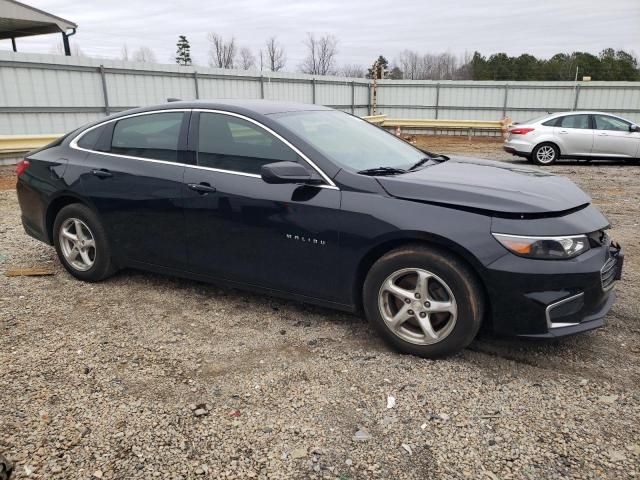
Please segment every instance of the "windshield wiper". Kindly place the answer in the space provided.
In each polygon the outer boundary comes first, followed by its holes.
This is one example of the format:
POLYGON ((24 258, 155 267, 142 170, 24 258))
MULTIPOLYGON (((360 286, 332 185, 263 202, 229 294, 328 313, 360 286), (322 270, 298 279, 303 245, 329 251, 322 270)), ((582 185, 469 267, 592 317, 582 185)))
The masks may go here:
POLYGON ((428 155, 423 158, 410 167, 407 171, 412 171, 422 166, 430 161, 434 161, 434 163, 440 163, 449 160, 449 157, 439 154, 434 154, 430 152, 424 152, 428 155))
POLYGON ((425 164, 433 159, 433 157, 429 156, 423 158, 411 166, 408 170, 408 171, 412 171, 416 169, 425 164))
POLYGON ((388 175, 393 175, 405 173, 408 171, 399 168, 382 166, 363 170, 357 172, 357 173, 365 175, 377 176, 388 175))

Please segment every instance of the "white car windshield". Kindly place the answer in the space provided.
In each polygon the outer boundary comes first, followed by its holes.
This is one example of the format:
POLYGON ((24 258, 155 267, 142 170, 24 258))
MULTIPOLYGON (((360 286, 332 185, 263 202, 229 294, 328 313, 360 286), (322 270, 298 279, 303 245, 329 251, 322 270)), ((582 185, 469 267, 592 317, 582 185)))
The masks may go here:
POLYGON ((335 163, 356 171, 380 168, 409 169, 428 155, 424 152, 419 150, 403 140, 382 130, 366 121, 339 111, 299 111, 273 115, 273 118, 311 145, 335 163))

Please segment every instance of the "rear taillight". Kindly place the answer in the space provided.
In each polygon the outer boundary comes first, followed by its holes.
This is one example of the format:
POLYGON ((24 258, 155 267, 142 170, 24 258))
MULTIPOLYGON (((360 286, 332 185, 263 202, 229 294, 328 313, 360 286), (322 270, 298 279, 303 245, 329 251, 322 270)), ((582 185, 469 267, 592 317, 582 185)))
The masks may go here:
POLYGON ((21 159, 16 165, 16 174, 18 177, 22 175, 29 167, 29 161, 25 159, 21 159))
POLYGON ((524 135, 530 132, 536 130, 533 128, 515 128, 511 130, 510 131, 509 133, 517 135, 524 135))

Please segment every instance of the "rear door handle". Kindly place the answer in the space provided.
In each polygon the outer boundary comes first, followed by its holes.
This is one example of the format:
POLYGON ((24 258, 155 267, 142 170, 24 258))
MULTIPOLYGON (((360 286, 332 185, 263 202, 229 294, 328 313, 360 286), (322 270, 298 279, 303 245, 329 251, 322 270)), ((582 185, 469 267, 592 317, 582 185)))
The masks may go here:
POLYGON ((568 134, 569 132, 565 130, 562 130, 558 133, 563 134, 568 134))
POLYGON ((100 178, 108 178, 113 176, 113 174, 107 170, 105 169, 93 169, 92 171, 91 169, 91 174, 100 178))
POLYGON ((195 191, 201 194, 205 194, 209 193, 216 192, 216 188, 207 183, 203 182, 198 184, 191 183, 187 185, 190 189, 195 191))
POLYGON ((600 132, 599 135, 602 136, 607 136, 609 135, 605 132, 600 132))

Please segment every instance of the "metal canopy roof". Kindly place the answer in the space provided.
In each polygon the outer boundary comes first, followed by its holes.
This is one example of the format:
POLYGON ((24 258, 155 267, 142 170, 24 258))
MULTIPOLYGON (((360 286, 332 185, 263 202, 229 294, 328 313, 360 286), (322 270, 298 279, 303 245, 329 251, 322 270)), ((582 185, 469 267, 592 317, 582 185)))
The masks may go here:
POLYGON ((54 33, 64 33, 68 30, 77 28, 77 24, 13 0, 0 0, 0 39, 15 38, 36 35, 54 33))

